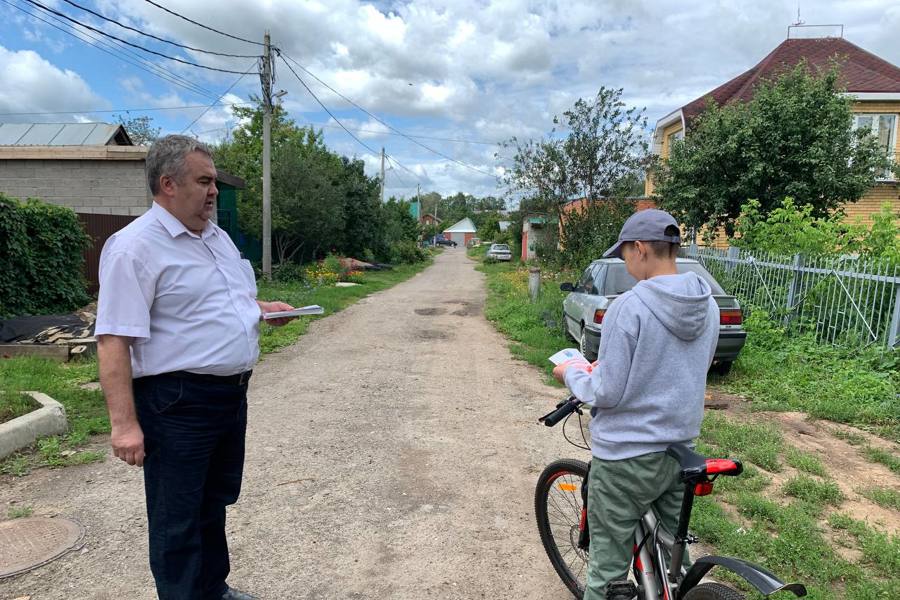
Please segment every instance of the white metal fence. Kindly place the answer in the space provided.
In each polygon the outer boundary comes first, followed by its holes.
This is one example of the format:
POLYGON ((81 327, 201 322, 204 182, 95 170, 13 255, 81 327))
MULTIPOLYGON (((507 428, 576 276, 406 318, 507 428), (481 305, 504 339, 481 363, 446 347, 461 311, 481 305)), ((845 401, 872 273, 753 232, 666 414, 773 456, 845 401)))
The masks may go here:
POLYGON ((804 330, 813 330, 820 341, 842 346, 877 345, 890 349, 897 348, 900 343, 900 266, 886 261, 866 260, 851 257, 831 258, 809 258, 798 255, 791 257, 746 252, 733 247, 726 250, 692 246, 683 249, 683 255, 700 261, 729 293, 734 294, 746 309, 761 306, 775 318, 804 330))

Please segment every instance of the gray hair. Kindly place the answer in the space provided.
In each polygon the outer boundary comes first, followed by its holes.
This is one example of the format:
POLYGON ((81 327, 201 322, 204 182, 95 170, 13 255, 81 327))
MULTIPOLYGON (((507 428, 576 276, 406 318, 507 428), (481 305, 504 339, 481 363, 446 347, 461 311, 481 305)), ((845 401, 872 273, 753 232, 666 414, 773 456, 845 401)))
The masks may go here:
POLYGON ((184 174, 186 157, 193 152, 198 151, 212 158, 212 152, 207 145, 194 138, 181 135, 168 135, 156 140, 149 149, 145 164, 148 181, 151 192, 154 196, 160 192, 160 178, 164 176, 172 177, 178 181, 182 180, 184 174))

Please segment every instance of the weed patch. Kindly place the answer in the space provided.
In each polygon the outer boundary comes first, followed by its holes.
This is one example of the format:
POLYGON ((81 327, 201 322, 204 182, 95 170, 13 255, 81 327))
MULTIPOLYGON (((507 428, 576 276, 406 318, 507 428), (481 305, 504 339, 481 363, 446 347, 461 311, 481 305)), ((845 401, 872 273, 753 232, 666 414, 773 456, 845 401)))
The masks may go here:
POLYGON ((751 423, 739 423, 713 412, 708 412, 704 420, 701 432, 701 436, 706 442, 714 445, 729 453, 734 453, 736 458, 740 458, 748 460, 770 472, 778 472, 782 469, 779 457, 783 444, 782 436, 780 430, 774 425, 751 423))

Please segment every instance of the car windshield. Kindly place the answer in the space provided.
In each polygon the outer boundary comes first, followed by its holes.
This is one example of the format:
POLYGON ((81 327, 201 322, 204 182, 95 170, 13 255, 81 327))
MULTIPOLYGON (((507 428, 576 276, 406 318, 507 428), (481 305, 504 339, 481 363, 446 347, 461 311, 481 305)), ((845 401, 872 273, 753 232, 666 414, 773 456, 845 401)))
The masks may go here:
POLYGON ((495 244, 492 248, 493 250, 498 251, 509 251, 509 246, 505 244, 495 244))
MULTIPOLYGON (((631 289, 637 282, 626 270, 624 263, 612 263, 608 265, 604 285, 604 295, 618 295, 631 289)), ((713 277, 703 266, 698 263, 688 263, 678 262, 677 267, 678 273, 693 272, 703 279, 710 285, 713 295, 728 295, 713 277)))

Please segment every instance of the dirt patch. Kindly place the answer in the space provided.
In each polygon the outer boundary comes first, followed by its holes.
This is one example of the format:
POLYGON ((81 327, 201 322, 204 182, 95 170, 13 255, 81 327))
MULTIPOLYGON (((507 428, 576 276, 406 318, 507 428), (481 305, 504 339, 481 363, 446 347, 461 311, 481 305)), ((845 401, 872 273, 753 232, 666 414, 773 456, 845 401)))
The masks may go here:
POLYGON ((422 308, 418 309, 414 309, 414 312, 419 315, 426 316, 432 316, 441 315, 446 313, 446 309, 440 308, 422 308))
MULTIPOLYGON (((809 420, 804 413, 787 412, 783 413, 761 413, 760 418, 779 424, 783 432, 785 444, 817 456, 830 477, 838 486, 845 497, 838 509, 856 519, 875 525, 893 535, 900 533, 900 514, 896 511, 879 506, 861 495, 858 491, 875 486, 887 488, 900 493, 900 479, 885 466, 871 462, 862 455, 859 448, 833 436, 830 427, 834 424, 809 420)), ((796 470, 786 465, 784 472, 773 475, 773 488, 780 490, 785 480, 797 474, 796 470)))

